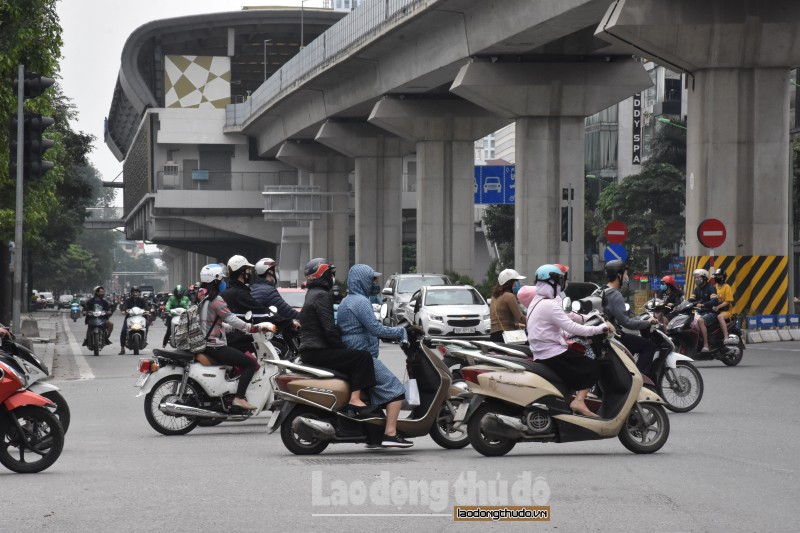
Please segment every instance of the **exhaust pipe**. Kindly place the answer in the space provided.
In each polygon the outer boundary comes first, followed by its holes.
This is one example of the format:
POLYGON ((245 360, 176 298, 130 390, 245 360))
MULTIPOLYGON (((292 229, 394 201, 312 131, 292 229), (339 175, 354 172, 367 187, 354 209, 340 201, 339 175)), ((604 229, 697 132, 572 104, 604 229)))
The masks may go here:
POLYGON ((227 419, 229 415, 213 411, 196 407, 183 405, 172 402, 165 402, 158 406, 162 412, 169 415, 191 417, 196 417, 218 419, 227 419))
POLYGON ((492 413, 484 418, 481 424, 481 429, 484 433, 511 439, 521 439, 525 437, 527 427, 519 420, 508 416, 492 413))
POLYGON ((301 416, 297 416, 292 423, 292 430, 303 438, 313 439, 330 440, 335 437, 336 431, 333 425, 326 422, 321 421, 301 416))

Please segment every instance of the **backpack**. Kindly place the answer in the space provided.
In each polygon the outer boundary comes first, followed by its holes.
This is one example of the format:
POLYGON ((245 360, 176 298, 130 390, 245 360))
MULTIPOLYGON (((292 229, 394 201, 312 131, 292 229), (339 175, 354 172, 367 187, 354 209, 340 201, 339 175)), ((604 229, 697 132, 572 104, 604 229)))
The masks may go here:
POLYGON ((202 353, 206 347, 206 342, 217 321, 216 317, 208 332, 204 337, 200 323, 199 306, 206 301, 190 306, 185 312, 181 314, 172 334, 174 338, 176 347, 181 350, 188 351, 194 353, 202 353))

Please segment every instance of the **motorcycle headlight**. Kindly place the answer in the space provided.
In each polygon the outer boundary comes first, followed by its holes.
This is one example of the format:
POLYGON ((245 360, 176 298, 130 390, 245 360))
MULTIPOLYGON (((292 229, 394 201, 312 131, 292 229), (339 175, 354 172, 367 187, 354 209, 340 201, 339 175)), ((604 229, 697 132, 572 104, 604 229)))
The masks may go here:
POLYGON ((429 314, 429 320, 433 322, 443 323, 444 321, 444 317, 439 315, 435 315, 431 314, 430 316, 429 314))

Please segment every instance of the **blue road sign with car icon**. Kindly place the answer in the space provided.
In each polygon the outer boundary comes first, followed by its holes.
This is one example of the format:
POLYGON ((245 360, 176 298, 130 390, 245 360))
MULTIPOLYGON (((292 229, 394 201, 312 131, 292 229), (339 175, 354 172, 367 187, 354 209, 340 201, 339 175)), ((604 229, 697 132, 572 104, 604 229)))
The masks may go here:
POLYGON ((475 204, 513 204, 515 200, 515 165, 508 165, 506 166, 475 166, 474 198, 475 204))

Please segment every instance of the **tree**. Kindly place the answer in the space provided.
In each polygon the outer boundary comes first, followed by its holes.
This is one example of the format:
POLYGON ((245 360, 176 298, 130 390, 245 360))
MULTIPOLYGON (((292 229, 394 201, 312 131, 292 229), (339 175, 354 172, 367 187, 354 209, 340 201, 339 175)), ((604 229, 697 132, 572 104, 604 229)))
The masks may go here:
POLYGON ((641 174, 628 176, 618 183, 612 183, 603 190, 597 204, 598 214, 603 223, 593 226, 593 234, 599 238, 603 233, 605 225, 613 219, 623 220, 629 229, 626 244, 629 252, 630 262, 635 270, 643 271, 646 257, 651 256, 654 262, 651 269, 658 273, 658 262, 660 257, 668 255, 672 246, 683 241, 685 228, 684 208, 685 204, 685 179, 683 173, 673 166, 665 163, 649 163, 644 164, 641 174))
POLYGON ((512 267, 514 263, 515 217, 515 205, 489 205, 485 210, 483 220, 484 226, 488 239, 496 245, 499 253, 498 259, 500 266, 507 267, 512 267))
POLYGON ((672 165, 685 174, 687 154, 685 123, 673 120, 670 125, 664 125, 657 129, 651 147, 651 154, 647 162, 656 163, 664 163, 672 165))

